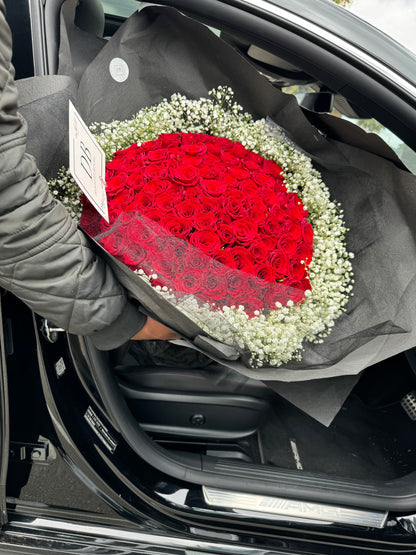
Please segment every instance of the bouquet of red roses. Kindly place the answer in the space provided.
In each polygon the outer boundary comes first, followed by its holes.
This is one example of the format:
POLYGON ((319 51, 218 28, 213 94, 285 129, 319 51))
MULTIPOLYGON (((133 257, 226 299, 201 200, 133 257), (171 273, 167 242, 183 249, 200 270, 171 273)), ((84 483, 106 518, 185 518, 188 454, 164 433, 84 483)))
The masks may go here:
POLYGON ((103 220, 85 200, 80 225, 111 254, 133 270, 167 301, 199 325, 208 336, 237 348, 242 353, 250 353, 246 359, 251 366, 276 366, 299 355, 303 340, 321 341, 341 311, 350 291, 351 267, 343 239, 345 229, 339 208, 330 199, 325 186, 305 155, 296 150, 284 136, 269 128, 266 121, 256 122, 230 101, 229 91, 221 88, 213 92, 214 100, 191 101, 177 95, 153 108, 144 110, 129 122, 121 122, 99 127, 97 136, 110 159, 106 167, 106 186, 110 223, 103 220), (150 140, 139 143, 129 139, 147 137, 143 125, 153 123, 150 140), (121 136, 127 148, 114 149, 121 136))

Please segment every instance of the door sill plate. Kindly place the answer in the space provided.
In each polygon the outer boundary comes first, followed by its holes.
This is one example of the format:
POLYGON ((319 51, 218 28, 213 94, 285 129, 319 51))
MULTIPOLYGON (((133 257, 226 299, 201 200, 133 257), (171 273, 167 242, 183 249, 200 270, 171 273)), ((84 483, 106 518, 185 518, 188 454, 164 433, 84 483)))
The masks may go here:
POLYGON ((235 510, 253 511, 261 514, 267 519, 267 515, 277 515, 285 517, 308 520, 321 521, 328 523, 336 523, 378 528, 383 528, 387 518, 387 511, 378 511, 310 502, 300 500, 242 493, 203 486, 203 493, 205 501, 208 505, 235 510))

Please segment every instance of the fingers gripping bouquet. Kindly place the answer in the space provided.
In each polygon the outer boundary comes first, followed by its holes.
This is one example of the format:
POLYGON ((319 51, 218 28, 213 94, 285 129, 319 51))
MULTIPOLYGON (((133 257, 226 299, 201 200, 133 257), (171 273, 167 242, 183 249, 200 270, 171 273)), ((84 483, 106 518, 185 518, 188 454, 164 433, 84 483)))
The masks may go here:
MULTIPOLYGON (((301 153, 274 124, 263 120, 256 121, 233 102, 231 89, 220 87, 210 93, 211 98, 195 101, 176 94, 154 107, 143 110, 129 121, 96 124, 91 127, 107 156, 106 177, 110 223, 105 222, 84 198, 80 225, 110 253, 136 273, 137 279, 146 281, 168 302, 202 328, 205 334, 238 350, 243 361, 250 367, 278 366, 294 358, 300 360, 303 341, 321 342, 343 310, 352 290, 352 267, 344 240, 346 231, 340 207, 330 200, 328 191, 308 157, 301 153)), ((57 180, 51 181, 51 190, 67 199, 67 203, 75 216, 79 216, 81 209, 75 184, 68 173, 62 170, 57 180)))

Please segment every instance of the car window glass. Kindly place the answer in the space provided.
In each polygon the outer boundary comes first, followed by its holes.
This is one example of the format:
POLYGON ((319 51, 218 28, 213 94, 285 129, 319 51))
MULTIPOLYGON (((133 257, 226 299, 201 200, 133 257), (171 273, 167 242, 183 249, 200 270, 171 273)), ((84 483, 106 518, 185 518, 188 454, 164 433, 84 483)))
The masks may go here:
POLYGON ((350 11, 365 21, 376 27, 393 38, 414 53, 416 52, 416 35, 414 31, 416 27, 416 2, 413 0, 394 0, 394 9, 391 0, 347 0, 343 5, 350 11))
MULTIPOLYGON (((346 116, 335 109, 330 114, 336 117, 339 117, 353 123, 369 133, 374 133, 381 137, 395 153, 398 157, 411 172, 416 174, 416 153, 391 131, 376 120, 372 118, 355 118, 346 116)), ((296 85, 282 88, 283 92, 294 95, 300 104, 304 104, 304 100, 305 94, 316 92, 320 89, 315 83, 309 85, 296 85)))
POLYGON ((136 0, 123 0, 121 3, 120 0, 100 0, 104 10, 105 14, 122 18, 126 18, 133 14, 138 8, 140 3, 136 0))
POLYGON ((367 132, 376 134, 382 138, 390 147, 404 164, 412 173, 416 174, 416 153, 410 148, 398 137, 375 119, 352 119, 342 115, 341 117, 359 126, 367 132))

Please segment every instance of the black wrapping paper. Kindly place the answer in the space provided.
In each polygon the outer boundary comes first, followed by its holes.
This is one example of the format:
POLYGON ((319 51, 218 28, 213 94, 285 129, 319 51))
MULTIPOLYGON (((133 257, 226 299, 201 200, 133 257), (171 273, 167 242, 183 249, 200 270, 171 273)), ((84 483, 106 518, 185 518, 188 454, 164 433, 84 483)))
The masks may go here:
MULTIPOLYGON (((305 343, 302 359, 277 368, 250 369, 238 359, 238 354, 234 349, 206 338, 197 325, 171 307, 126 267, 109 255, 104 253, 122 283, 141 303, 144 310, 180 332, 186 344, 247 376, 263 380, 289 400, 326 425, 330 423, 364 368, 416 345, 416 218, 416 178, 402 168, 388 148, 381 147, 362 133, 342 133, 350 124, 337 120, 338 136, 348 136, 348 143, 325 136, 314 127, 299 108, 294 98, 275 89, 244 59, 208 29, 170 8, 148 6, 128 19, 115 35, 103 45, 99 38, 99 53, 90 62, 90 51, 82 64, 81 48, 71 48, 71 26, 62 25, 60 69, 69 74, 76 56, 76 70, 72 74, 79 82, 76 98, 79 110, 87 123, 128 118, 143 107, 155 104, 177 91, 191 98, 206 96, 209 90, 220 85, 231 85, 239 103, 255 117, 268 117, 285 130, 291 139, 310 156, 335 200, 341 202, 348 227, 347 248, 354 253, 353 267, 355 280, 354 295, 348 303, 346 313, 337 320, 331 334, 319 345, 305 343), (112 77, 109 68, 114 58, 121 58, 128 68, 128 77, 120 83, 112 77)), ((42 160, 42 143, 38 140, 35 148, 38 160, 42 160)), ((65 93, 61 91, 62 107, 66 102, 65 93)))

